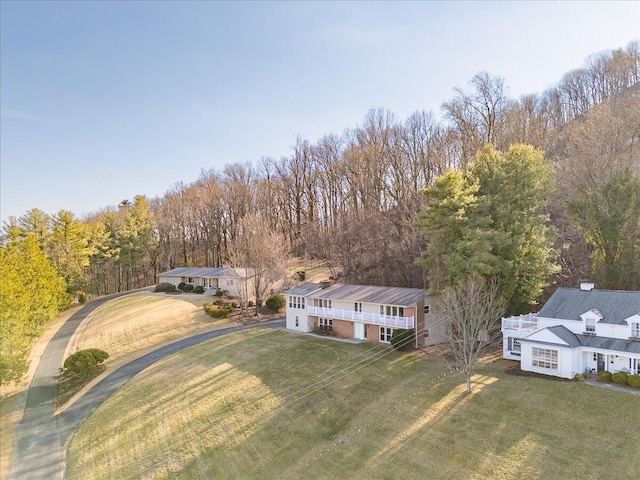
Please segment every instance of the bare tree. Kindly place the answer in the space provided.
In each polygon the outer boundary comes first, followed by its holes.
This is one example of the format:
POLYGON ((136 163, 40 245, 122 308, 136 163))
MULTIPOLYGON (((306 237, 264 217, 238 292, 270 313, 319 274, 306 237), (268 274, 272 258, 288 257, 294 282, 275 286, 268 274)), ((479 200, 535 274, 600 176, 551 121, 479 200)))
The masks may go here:
POLYGON ((247 269, 254 275, 248 283, 252 291, 247 293, 254 295, 256 308, 255 315, 259 316, 259 305, 263 303, 270 291, 278 281, 282 280, 286 272, 288 247, 282 234, 269 229, 265 222, 259 217, 254 214, 249 214, 239 221, 238 228, 238 233, 235 241, 231 242, 229 250, 229 257, 235 267, 247 269))
POLYGON ((477 276, 471 276, 457 285, 446 289, 441 298, 440 306, 443 317, 447 323, 449 340, 452 351, 458 365, 462 367, 466 377, 466 392, 471 394, 471 375, 479 359, 496 348, 500 343, 500 319, 505 310, 504 304, 499 300, 498 291, 498 283, 495 281, 487 285, 482 278, 477 276))

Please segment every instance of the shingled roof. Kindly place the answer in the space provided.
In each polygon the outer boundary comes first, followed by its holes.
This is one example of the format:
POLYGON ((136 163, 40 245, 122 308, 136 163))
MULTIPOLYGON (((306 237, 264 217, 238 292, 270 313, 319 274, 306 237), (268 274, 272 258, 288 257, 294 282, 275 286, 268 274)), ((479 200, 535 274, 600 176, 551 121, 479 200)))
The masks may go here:
POLYGON ((536 316, 539 317, 572 320, 581 320, 580 316, 586 312, 595 309, 599 311, 603 317, 599 323, 624 325, 626 319, 636 314, 640 314, 640 291, 597 290, 599 289, 587 290, 564 288, 559 288, 546 303, 536 316))
MULTIPOLYGON (((551 332, 567 344, 566 347, 570 348, 585 347, 631 353, 640 353, 640 340, 623 339, 575 334, 562 325, 557 325, 543 329, 551 332)), ((537 332, 519 340, 522 342, 527 342, 536 344, 553 345, 557 345, 556 343, 531 339, 528 337, 533 337, 537 332)))

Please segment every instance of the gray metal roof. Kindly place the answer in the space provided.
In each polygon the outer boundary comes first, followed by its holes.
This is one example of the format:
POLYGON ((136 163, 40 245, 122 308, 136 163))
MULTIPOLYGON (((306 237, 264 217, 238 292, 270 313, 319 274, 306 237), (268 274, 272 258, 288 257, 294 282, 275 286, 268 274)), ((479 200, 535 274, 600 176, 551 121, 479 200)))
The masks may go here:
POLYGON ((411 306, 415 304, 426 297, 426 290, 421 289, 398 287, 336 284, 312 295, 312 298, 324 299, 341 300, 368 303, 402 306, 411 306))
POLYGON ((559 288, 545 304, 536 316, 540 317, 573 320, 581 320, 579 316, 590 310, 596 309, 605 317, 598 323, 604 323, 624 325, 626 319, 640 312, 640 291, 630 291, 600 290, 596 289, 585 291, 579 289, 559 288))
MULTIPOLYGON (((562 325, 548 327, 542 330, 549 330, 562 340, 567 343, 569 348, 586 347, 610 350, 631 353, 640 354, 640 340, 631 340, 575 334, 562 325)), ((527 337, 520 339, 521 342, 525 342, 550 345, 559 345, 552 342, 544 341, 540 341, 527 338, 535 335, 535 332, 527 337)), ((566 348, 567 346, 561 345, 566 348)))
POLYGON ((254 271, 250 268, 246 269, 242 268, 220 267, 180 267, 158 274, 158 276, 189 277, 216 278, 241 278, 245 277, 245 269, 247 276, 254 276, 254 271))
POLYGON ((316 283, 307 282, 307 283, 302 284, 287 290, 282 293, 286 295, 306 296, 311 294, 321 289, 320 284, 316 283))

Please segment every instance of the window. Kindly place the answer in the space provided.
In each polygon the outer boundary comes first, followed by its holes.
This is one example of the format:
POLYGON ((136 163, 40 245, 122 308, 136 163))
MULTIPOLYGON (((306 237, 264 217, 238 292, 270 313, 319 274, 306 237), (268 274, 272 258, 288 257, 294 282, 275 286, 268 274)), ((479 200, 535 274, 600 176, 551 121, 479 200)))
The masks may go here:
POLYGON ((638 337, 640 337, 640 323, 632 323, 631 326, 631 336, 638 337))
POLYGON ((426 314, 430 314, 430 305, 425 305, 424 308, 424 313, 426 314))
POLYGON ((393 329, 388 327, 380 327, 380 342, 385 343, 390 343, 393 332, 393 329))
POLYGON ((288 306, 289 308, 293 308, 292 304, 293 298, 292 296, 288 296, 288 306))
POLYGON ((295 318, 295 326, 298 327, 299 327, 299 316, 296 315, 295 318))
POLYGON ((327 308, 332 308, 331 304, 331 300, 324 299, 320 299, 320 307, 327 308))
POLYGON ((318 326, 319 330, 328 332, 332 331, 332 319, 324 318, 319 318, 318 321, 318 326))
POLYGON ((593 353, 593 361, 597 361, 598 354, 597 353, 593 353))
POLYGON ((380 308, 380 315, 394 316, 398 316, 403 317, 404 315, 404 307, 400 307, 387 305, 381 305, 380 308))
POLYGON ((552 370, 558 370, 558 351, 556 350, 547 349, 532 347, 532 365, 535 367, 552 370))
POLYGON ((192 284, 194 283, 194 279, 192 277, 188 277, 187 283, 192 284))
POLYGON ((508 349, 512 354, 516 355, 520 355, 521 349, 521 345, 520 340, 519 338, 509 337, 508 340, 508 349))
POLYGON ((426 329, 425 332, 424 336, 426 337, 424 338, 429 338, 430 336, 430 329, 426 329))
POLYGON ((586 331, 589 332, 595 332, 595 319, 591 319, 587 318, 585 321, 586 327, 586 331))
POLYGON ((304 309, 305 309, 305 297, 301 297, 301 308, 304 309))
POLYGON ((357 302, 355 303, 354 304, 354 310, 357 312, 362 312, 362 304, 361 302, 357 302))

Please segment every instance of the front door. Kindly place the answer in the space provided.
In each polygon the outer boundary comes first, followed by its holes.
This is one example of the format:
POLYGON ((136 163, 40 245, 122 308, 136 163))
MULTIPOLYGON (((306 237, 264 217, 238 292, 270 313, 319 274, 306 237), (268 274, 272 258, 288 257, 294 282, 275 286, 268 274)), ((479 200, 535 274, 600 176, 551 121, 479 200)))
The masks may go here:
POLYGON ((604 371, 605 369, 605 359, 604 354, 598 354, 597 357, 597 372, 604 371))
POLYGON ((354 338, 357 339, 363 340, 366 338, 365 333, 365 324, 357 322, 354 322, 354 338))

